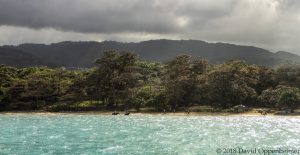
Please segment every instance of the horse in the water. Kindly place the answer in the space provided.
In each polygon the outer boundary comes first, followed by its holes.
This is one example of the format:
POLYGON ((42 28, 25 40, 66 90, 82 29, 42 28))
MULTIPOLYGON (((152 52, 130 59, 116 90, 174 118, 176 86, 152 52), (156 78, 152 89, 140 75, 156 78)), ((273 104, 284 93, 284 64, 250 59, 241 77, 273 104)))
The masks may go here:
POLYGON ((118 115, 120 113, 118 112, 113 112, 112 115, 118 115))

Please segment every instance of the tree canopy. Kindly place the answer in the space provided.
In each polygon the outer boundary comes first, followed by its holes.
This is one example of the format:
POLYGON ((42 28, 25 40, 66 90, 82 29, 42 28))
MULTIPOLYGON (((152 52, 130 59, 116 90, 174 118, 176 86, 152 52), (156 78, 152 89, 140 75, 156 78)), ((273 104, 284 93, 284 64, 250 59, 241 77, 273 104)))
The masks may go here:
POLYGON ((188 55, 180 55, 169 61, 164 63, 158 62, 145 61, 139 58, 137 54, 130 52, 126 52, 106 51, 100 58, 95 61, 95 67, 82 70, 69 70, 62 68, 34 67, 24 68, 15 68, 3 65, 0 66, 0 110, 121 110, 133 108, 139 110, 142 108, 152 108, 156 110, 186 108, 195 105, 208 105, 219 108, 227 108, 241 104, 254 107, 292 108, 295 109, 299 107, 299 88, 300 70, 298 65, 283 65, 275 69, 249 64, 241 60, 230 60, 221 64, 209 64, 206 59, 198 58, 194 58, 188 55))

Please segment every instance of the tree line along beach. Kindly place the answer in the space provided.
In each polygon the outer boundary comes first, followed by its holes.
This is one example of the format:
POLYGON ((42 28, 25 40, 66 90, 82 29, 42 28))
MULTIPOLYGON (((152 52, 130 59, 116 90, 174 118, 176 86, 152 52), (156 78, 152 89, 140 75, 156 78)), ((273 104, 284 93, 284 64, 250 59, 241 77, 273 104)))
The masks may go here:
POLYGON ((192 57, 188 55, 180 55, 165 63, 141 60, 138 55, 130 52, 123 52, 109 51, 104 53, 101 57, 95 61, 95 67, 88 69, 84 69, 78 70, 74 69, 70 70, 63 68, 35 67, 16 68, 3 65, 0 66, 1 85, 0 86, 0 110, 7 112, 11 111, 60 112, 81 112, 110 113, 117 111, 122 113, 126 111, 133 113, 174 114, 174 115, 189 114, 193 115, 198 114, 218 114, 222 115, 242 113, 247 114, 261 114, 266 111, 269 114, 298 115, 297 109, 300 104, 299 80, 300 72, 300 65, 282 65, 272 68, 249 64, 242 60, 235 59, 219 64, 211 64, 205 59, 192 57))

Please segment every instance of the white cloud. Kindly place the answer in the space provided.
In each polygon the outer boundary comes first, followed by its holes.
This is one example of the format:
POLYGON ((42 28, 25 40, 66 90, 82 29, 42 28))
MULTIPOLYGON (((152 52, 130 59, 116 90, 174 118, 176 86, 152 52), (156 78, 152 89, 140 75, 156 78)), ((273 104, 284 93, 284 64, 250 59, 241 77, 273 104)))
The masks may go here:
POLYGON ((67 31, 67 32, 54 29, 53 28, 33 29, 21 27, 9 26, 0 26, 0 45, 15 45, 25 43, 46 43, 46 44, 59 42, 64 41, 96 41, 115 40, 125 42, 131 41, 136 42, 144 40, 157 39, 163 38, 170 39, 180 39, 179 37, 174 35, 170 35, 146 33, 136 33, 128 32, 118 33, 106 34, 88 33, 84 33, 67 31))

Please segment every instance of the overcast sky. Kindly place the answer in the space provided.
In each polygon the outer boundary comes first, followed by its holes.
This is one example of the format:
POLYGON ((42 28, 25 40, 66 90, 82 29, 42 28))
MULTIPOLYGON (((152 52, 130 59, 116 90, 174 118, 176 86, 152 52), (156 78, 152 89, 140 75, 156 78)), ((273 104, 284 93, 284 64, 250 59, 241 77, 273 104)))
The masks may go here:
POLYGON ((265 48, 274 52, 281 50, 289 51, 295 53, 300 54, 300 0, 0 0, 0 44, 41 43, 50 43, 69 40, 75 41, 84 40, 91 40, 96 41, 111 40, 127 42, 134 42, 152 39, 193 39, 202 40, 210 42, 225 42, 257 46, 265 48))

